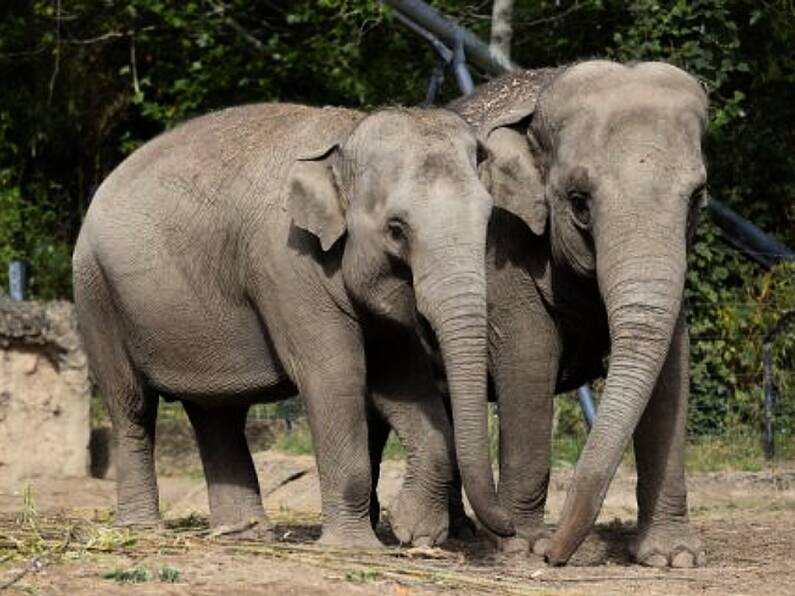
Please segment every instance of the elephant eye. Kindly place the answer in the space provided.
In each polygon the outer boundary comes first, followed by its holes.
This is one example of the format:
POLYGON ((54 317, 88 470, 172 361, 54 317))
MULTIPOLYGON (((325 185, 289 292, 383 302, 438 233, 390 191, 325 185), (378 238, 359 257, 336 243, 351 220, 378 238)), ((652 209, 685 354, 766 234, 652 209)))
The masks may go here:
POLYGON ((585 193, 577 191, 571 191, 568 196, 570 203, 572 213, 575 223, 581 228, 586 229, 590 227, 591 219, 589 200, 589 196, 585 193))
POLYGON ((397 243, 402 243, 406 241, 407 237, 405 222, 397 218, 391 218, 387 223, 387 233, 391 240, 397 243))

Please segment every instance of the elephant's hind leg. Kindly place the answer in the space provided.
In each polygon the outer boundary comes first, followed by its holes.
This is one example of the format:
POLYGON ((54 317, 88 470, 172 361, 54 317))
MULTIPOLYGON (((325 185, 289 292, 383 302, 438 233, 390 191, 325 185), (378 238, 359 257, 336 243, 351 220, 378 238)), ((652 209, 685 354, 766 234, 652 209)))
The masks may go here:
POLYGON ((129 367, 125 365, 127 375, 118 370, 98 376, 98 383, 110 411, 116 447, 117 500, 116 525, 139 527, 160 527, 159 498, 154 457, 155 427, 158 403, 158 396, 130 374, 129 367))
POLYGON ((272 540, 272 528, 264 512, 257 475, 245 435, 245 425, 248 408, 239 406, 229 407, 205 408, 194 403, 182 402, 195 432, 208 489, 210 512, 210 524, 215 532, 272 540))
POLYGON ((155 426, 159 396, 147 386, 128 357, 122 338, 118 315, 101 269, 92 255, 84 254, 75 259, 75 302, 79 325, 92 373, 110 414, 116 451, 117 512, 115 523, 123 526, 158 527, 161 523, 154 457, 155 426))

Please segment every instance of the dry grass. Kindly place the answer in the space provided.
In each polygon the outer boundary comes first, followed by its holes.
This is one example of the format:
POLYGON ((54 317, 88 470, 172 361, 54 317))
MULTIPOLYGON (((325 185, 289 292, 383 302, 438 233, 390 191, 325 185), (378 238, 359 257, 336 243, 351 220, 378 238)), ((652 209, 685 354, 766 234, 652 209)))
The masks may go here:
MULTIPOLYGON (((137 533, 108 527, 105 522, 56 516, 40 516, 0 514, 0 561, 20 567, 20 571, 11 574, 6 583, 10 585, 20 580, 30 570, 40 571, 45 565, 69 562, 82 564, 115 561, 115 565, 101 575, 108 581, 129 582, 164 581, 162 557, 206 555, 244 555, 291 562, 323 571, 326 578, 342 580, 353 583, 390 582, 409 587, 447 590, 455 592, 521 595, 544 593, 546 584, 550 589, 573 583, 603 582, 610 579, 603 574, 593 577, 563 578, 552 575, 543 563, 515 565, 495 564, 495 553, 481 544, 454 544, 448 548, 402 548, 394 546, 376 550, 366 550, 321 546, 310 543, 316 537, 320 519, 316 516, 293 516, 285 512, 274 512, 273 516, 279 541, 273 543, 211 536, 205 518, 193 516, 170 522, 167 529, 160 532, 137 533), (107 555, 117 555, 135 563, 128 566, 118 566, 119 559, 108 559, 107 555)), ((644 577, 647 581, 656 577, 677 580, 670 573, 644 577)))

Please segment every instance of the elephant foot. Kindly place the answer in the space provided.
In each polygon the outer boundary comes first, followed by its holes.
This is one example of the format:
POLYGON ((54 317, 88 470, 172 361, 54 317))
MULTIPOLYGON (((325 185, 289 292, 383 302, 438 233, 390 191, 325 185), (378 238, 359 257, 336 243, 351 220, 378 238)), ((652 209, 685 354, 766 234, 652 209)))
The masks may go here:
POLYGON ((450 521, 446 497, 439 502, 435 502, 429 498, 418 494, 414 491, 403 489, 391 507, 390 518, 393 531, 400 544, 410 544, 416 546, 432 546, 440 544, 447 540, 450 521))
POLYGON ((524 526, 516 525, 517 534, 513 536, 505 538, 494 535, 490 533, 488 534, 498 552, 506 555, 523 554, 527 554, 531 553, 542 557, 549 545, 552 537, 549 531, 543 524, 537 525, 524 526))
POLYGON ((268 519, 260 516, 251 518, 243 521, 233 523, 213 525, 211 536, 247 540, 270 542, 275 540, 274 530, 272 525, 268 519))
POLYGON ((324 528, 317 544, 324 546, 338 548, 346 548, 368 550, 379 550, 385 548, 368 526, 367 531, 363 530, 359 531, 347 531, 340 529, 334 529, 324 528))
POLYGON ((137 530, 149 530, 158 531, 164 529, 164 524, 160 515, 155 513, 142 515, 141 513, 117 512, 113 524, 115 527, 132 529, 137 530))
POLYGON ((687 523, 678 522, 673 524, 663 525, 654 525, 638 530, 637 534, 632 540, 629 546, 630 553, 635 561, 640 564, 653 567, 665 567, 684 568, 701 567, 706 565, 706 556, 703 543, 696 533, 687 523))

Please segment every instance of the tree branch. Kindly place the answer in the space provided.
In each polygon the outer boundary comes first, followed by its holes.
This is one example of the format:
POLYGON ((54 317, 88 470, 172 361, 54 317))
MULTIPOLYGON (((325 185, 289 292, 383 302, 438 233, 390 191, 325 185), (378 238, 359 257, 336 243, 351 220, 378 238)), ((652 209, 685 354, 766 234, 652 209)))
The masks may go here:
POLYGON ((209 0, 205 0, 206 4, 213 8, 214 11, 224 19, 226 23, 240 35, 259 50, 263 50, 265 46, 263 42, 257 38, 240 24, 235 18, 228 14, 227 9, 227 5, 220 1, 209 0))
POLYGON ((62 7, 61 0, 57 0, 56 5, 56 34, 55 57, 53 71, 50 80, 47 106, 51 105, 57 76, 59 72, 60 66, 61 23, 62 7))

